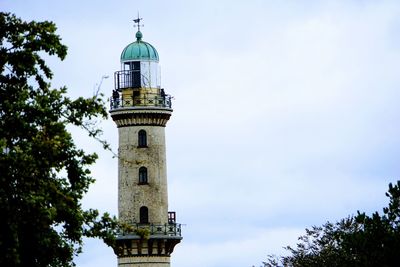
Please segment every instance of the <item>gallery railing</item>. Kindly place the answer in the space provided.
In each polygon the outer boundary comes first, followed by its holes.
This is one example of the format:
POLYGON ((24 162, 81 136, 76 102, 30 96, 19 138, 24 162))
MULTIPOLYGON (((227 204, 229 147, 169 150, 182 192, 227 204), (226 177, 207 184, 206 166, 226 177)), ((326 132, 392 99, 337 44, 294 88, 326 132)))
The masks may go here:
POLYGON ((164 224, 160 225, 154 224, 141 224, 136 223, 132 224, 129 224, 129 225, 126 230, 120 233, 121 236, 130 235, 140 235, 140 233, 143 233, 143 230, 148 232, 147 233, 151 236, 164 236, 177 237, 181 237, 181 224, 173 223, 164 224))
POLYGON ((146 107, 151 106, 155 107, 170 108, 172 107, 172 98, 170 95, 152 94, 143 94, 139 96, 120 97, 122 96, 115 96, 110 98, 110 106, 111 110, 119 108, 132 107, 146 107))

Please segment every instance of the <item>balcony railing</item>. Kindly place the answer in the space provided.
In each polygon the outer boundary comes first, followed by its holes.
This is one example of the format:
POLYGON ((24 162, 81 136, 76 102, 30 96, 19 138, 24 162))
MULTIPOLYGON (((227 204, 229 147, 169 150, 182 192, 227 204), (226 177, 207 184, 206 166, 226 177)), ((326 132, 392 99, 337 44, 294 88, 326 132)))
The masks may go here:
POLYGON ((129 231, 125 231, 120 233, 121 236, 130 235, 137 235, 137 233, 141 230, 145 230, 146 228, 149 232, 149 236, 162 236, 177 237, 181 237, 181 224, 173 223, 169 223, 167 224, 160 225, 152 224, 130 224, 131 229, 130 227, 129 231))
POLYGON ((120 95, 111 97, 110 100, 110 106, 111 110, 119 108, 132 107, 147 107, 151 106, 153 107, 172 108, 172 98, 170 95, 152 94, 143 94, 139 96, 121 97, 120 95))
POLYGON ((137 88, 141 87, 141 82, 140 71, 138 70, 127 70, 125 71, 118 71, 114 73, 114 88, 117 90, 127 88, 137 88))
POLYGON ((118 71, 114 73, 114 89, 119 90, 129 88, 159 88, 160 86, 159 82, 157 82, 157 73, 152 73, 146 72, 146 74, 142 73, 138 68, 134 70, 126 70, 118 71))

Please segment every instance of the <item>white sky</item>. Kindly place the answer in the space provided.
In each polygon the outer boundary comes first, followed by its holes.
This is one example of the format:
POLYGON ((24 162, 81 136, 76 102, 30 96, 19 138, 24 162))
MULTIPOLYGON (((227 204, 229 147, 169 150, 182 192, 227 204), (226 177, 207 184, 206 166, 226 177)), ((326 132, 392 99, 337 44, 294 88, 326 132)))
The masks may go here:
MULTIPOLYGON (((159 53, 162 70, 162 84, 166 91, 174 96, 174 113, 167 127, 167 148, 170 210, 176 210, 178 221, 184 224, 183 242, 176 247, 172 260, 172 267, 248 267, 258 264, 271 253, 284 253, 283 246, 293 244, 306 227, 340 219, 359 210, 370 212, 381 209, 386 203, 387 183, 399 180, 400 164, 400 107, 398 103, 400 96, 400 1, 353 0, 331 1, 265 1, 217 1, 213 0, 191 1, 59 1, 41 0, 37 1, 3 0, 0 4, 1 10, 14 12, 25 20, 52 20, 57 24, 59 33, 70 51, 65 62, 50 60, 55 73, 54 86, 67 85, 71 96, 90 96, 103 75, 110 75, 100 89, 109 97, 113 88, 113 72, 120 69, 119 56, 125 46, 134 40, 133 20, 139 11, 144 20, 143 39, 155 46, 159 53)), ((93 141, 75 131, 78 145, 90 151, 97 151, 101 157, 92 169, 96 181, 85 199, 85 207, 91 207, 117 214, 117 160, 93 141)), ((97 240, 87 240, 83 253, 77 259, 78 266, 87 267, 116 266, 116 258, 110 249, 97 240)), ((101 124, 106 138, 117 151, 117 129, 110 118, 101 124)))

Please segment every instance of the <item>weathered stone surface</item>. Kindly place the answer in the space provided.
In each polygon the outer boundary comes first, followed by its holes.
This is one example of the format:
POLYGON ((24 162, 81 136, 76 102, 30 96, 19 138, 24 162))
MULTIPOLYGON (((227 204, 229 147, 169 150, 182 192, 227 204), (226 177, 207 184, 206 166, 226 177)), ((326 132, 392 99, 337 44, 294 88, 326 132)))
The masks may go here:
POLYGON ((167 185, 166 162, 165 137, 165 128, 158 126, 132 126, 128 127, 119 127, 119 216, 120 220, 129 223, 139 223, 139 211, 141 206, 146 206, 149 211, 149 223, 160 224, 168 223, 168 200, 167 185), (138 131, 146 130, 148 147, 138 147, 138 131), (148 184, 139 184, 139 167, 146 167, 148 175, 148 184))

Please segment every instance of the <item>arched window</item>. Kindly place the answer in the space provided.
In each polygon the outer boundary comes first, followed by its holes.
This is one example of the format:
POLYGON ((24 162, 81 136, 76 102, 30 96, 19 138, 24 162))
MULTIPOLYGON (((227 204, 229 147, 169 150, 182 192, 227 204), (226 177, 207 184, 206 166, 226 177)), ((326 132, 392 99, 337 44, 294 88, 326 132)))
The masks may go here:
POLYGON ((140 130, 138 133, 138 147, 147 147, 147 134, 145 130, 140 130))
POLYGON ((148 177, 147 168, 145 167, 140 167, 139 170, 139 184, 147 184, 148 182, 148 177))
POLYGON ((140 217, 139 215, 140 219, 140 223, 142 224, 146 224, 149 223, 148 210, 149 209, 145 206, 142 206, 140 209, 140 217))

